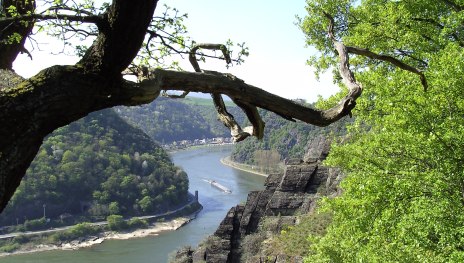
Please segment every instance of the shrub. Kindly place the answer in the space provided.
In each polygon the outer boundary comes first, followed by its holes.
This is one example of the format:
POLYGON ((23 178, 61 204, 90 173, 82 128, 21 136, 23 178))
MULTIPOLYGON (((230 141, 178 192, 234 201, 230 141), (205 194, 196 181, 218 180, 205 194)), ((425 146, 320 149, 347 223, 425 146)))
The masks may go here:
POLYGON ((99 230, 98 227, 92 226, 88 223, 81 223, 74 226, 68 230, 66 231, 58 232, 50 236, 49 239, 53 242, 58 242, 69 241, 77 239, 83 237, 96 234, 100 232, 100 228, 99 230))
POLYGON ((17 236, 13 239, 14 244, 15 243, 22 244, 26 243, 31 239, 27 236, 22 234, 17 236))
POLYGON ((131 218, 127 223, 129 228, 146 228, 148 226, 148 222, 145 220, 144 220, 137 218, 131 218))
POLYGON ((44 229, 46 226, 46 222, 45 218, 41 218, 41 219, 30 220, 26 220, 24 224, 25 229, 29 231, 34 230, 44 229))
POLYGON ((128 224, 125 220, 124 222, 123 216, 119 215, 111 215, 107 217, 108 225, 109 229, 114 231, 126 229, 128 228, 128 224))
POLYGON ((86 236, 95 234, 99 232, 99 230, 95 227, 91 225, 88 223, 81 223, 74 226, 66 232, 69 232, 70 235, 77 238, 80 237, 84 237, 86 236))
POLYGON ((15 243, 9 243, 11 244, 7 244, 1 247, 0 246, 0 251, 7 253, 9 253, 13 252, 19 248, 20 246, 19 244, 15 243))

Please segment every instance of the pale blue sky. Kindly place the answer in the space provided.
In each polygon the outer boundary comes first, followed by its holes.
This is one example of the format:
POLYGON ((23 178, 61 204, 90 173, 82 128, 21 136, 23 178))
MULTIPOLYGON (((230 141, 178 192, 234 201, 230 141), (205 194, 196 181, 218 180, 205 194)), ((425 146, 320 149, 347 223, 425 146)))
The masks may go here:
MULTIPOLYGON (((200 66, 205 69, 232 73, 251 84, 281 96, 292 99, 299 98, 314 101, 319 93, 325 97, 333 93, 338 89, 333 85, 330 74, 322 75, 320 82, 316 81, 310 67, 305 64, 311 53, 310 48, 305 48, 304 35, 294 24, 296 20, 295 15, 305 16, 305 0, 280 1, 274 0, 267 1, 261 0, 237 0, 233 1, 219 0, 162 0, 159 4, 158 12, 162 10, 161 5, 165 3, 172 7, 178 8, 181 12, 189 14, 186 24, 190 35, 196 42, 223 43, 228 39, 238 42, 245 42, 250 50, 250 54, 243 65, 231 67, 228 71, 222 64, 214 63, 209 63, 200 66)), ((33 52, 34 60, 32 61, 23 55, 15 63, 15 68, 18 73, 27 77, 36 73, 41 69, 56 64, 68 64, 73 63, 78 59, 62 55, 52 56, 47 52, 33 52)), ((189 64, 185 60, 184 69, 190 70, 189 64)))
MULTIPOLYGON (((250 50, 250 54, 243 65, 233 67, 229 71, 251 84, 271 92, 292 99, 299 98, 314 101, 319 93, 326 97, 338 90, 332 83, 332 78, 330 74, 324 74, 319 82, 316 81, 311 68, 305 64, 312 51, 305 47, 304 35, 295 24, 296 16, 305 17, 305 0, 278 1, 274 0, 237 0, 233 1, 219 0, 167 0, 163 2, 190 15, 186 23, 191 36, 198 42, 220 43, 230 39, 236 42, 245 42, 250 50)), ((224 67, 214 64, 215 68, 209 68, 202 66, 202 68, 220 71, 227 71, 224 67)))

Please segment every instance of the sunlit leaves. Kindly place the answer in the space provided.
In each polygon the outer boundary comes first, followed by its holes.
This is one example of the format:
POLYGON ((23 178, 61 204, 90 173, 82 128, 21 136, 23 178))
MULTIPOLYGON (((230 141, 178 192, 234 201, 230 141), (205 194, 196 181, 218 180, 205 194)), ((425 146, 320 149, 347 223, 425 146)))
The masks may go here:
MULTIPOLYGON (((342 182, 343 196, 325 200, 324 208, 334 213, 333 223, 324 237, 309 237, 315 243, 306 262, 461 262, 464 256, 463 248, 464 234, 463 230, 464 216, 462 209, 464 202, 464 173, 462 169, 464 162, 464 82, 462 78, 464 71, 462 64, 464 53, 461 42, 462 24, 461 14, 453 11, 442 1, 392 1, 367 0, 356 3, 349 10, 347 28, 341 39, 348 45, 358 46, 395 57, 424 71, 429 83, 429 90, 424 92, 417 77, 390 64, 358 56, 351 61, 358 80, 365 89, 354 111, 357 120, 349 129, 350 133, 341 145, 334 146, 326 164, 343 168, 348 177, 342 182)), ((318 19, 323 23, 324 17, 315 17, 311 14, 306 20, 315 25, 318 19)), ((324 60, 313 60, 322 68, 329 66, 324 60)), ((319 3, 324 2, 327 8, 336 1, 309 1, 319 3)), ((309 29, 309 37, 319 37, 309 29)), ((327 52, 328 48, 321 48, 321 53, 327 52)), ((320 39, 308 43, 322 43, 320 39)))

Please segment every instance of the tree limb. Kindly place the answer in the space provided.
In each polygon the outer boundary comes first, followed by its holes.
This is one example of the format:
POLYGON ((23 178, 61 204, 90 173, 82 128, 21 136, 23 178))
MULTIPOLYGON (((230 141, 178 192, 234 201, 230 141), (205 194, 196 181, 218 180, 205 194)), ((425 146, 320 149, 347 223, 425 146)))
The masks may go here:
POLYGON ((347 48, 343 43, 336 40, 334 33, 334 20, 332 16, 325 12, 323 13, 329 21, 328 30, 328 36, 332 41, 336 50, 337 50, 339 57, 339 71, 345 83, 349 89, 349 92, 342 101, 340 101, 338 105, 331 109, 341 108, 343 112, 344 111, 348 110, 348 113, 351 117, 351 109, 355 106, 357 98, 361 95, 362 91, 362 86, 358 83, 357 83, 353 73, 350 69, 349 58, 349 54, 347 48))
POLYGON ((333 32, 334 24, 334 20, 332 16, 324 11, 324 14, 329 21, 328 34, 332 41, 339 55, 340 59, 340 65, 339 70, 341 75, 349 87, 351 92, 358 93, 357 98, 360 94, 362 89, 360 85, 356 81, 352 72, 349 68, 349 53, 360 55, 374 59, 383 61, 388 62, 402 69, 413 73, 418 75, 420 79, 422 85, 425 91, 427 90, 428 86, 425 76, 422 71, 407 64, 393 57, 386 55, 381 55, 373 52, 367 49, 360 48, 358 47, 346 46, 341 42, 337 41, 335 37, 333 32))
MULTIPOLYGON (((234 141, 241 141, 250 136, 255 136, 259 139, 263 138, 265 124, 261 118, 256 107, 250 104, 241 102, 238 99, 233 101, 244 111, 252 125, 243 129, 241 127, 236 121, 233 115, 228 112, 221 95, 215 92, 211 93, 216 110, 217 110, 219 119, 224 125, 230 129, 234 141)), ((189 60, 196 72, 207 72, 211 74, 221 74, 213 71, 202 71, 196 58, 196 51, 200 48, 214 50, 221 50, 225 60, 228 65, 232 62, 229 52, 225 46, 220 44, 196 44, 191 50, 189 54, 189 60)), ((184 92, 182 95, 186 96, 189 92, 184 92)))
POLYGON ((90 23, 98 24, 104 21, 102 17, 96 15, 88 16, 90 15, 82 16, 77 15, 57 14, 27 14, 29 15, 24 15, 12 17, 8 17, 0 18, 0 27, 3 27, 11 23, 22 22, 20 21, 29 22, 35 22, 38 20, 63 20, 75 22, 90 23))
MULTIPOLYGON (((141 82, 131 82, 123 79, 121 72, 128 67, 140 49, 157 3, 155 0, 140 0, 136 1, 115 0, 103 15, 105 21, 99 31, 97 38, 81 60, 75 66, 53 66, 42 71, 32 78, 24 80, 13 77, 11 81, 0 82, 0 117, 0 211, 4 208, 16 189, 38 150, 44 137, 57 128, 70 123, 94 111, 118 105, 139 105, 151 102, 158 97, 162 90, 173 90, 187 92, 212 93, 218 109, 225 118, 231 118, 227 114, 221 95, 227 95, 244 110, 253 125, 252 128, 239 129, 234 119, 229 119, 229 126, 236 130, 235 139, 239 140, 250 135, 261 137, 264 125, 257 111, 258 107, 274 112, 281 116, 320 126, 326 126, 349 114, 355 106, 356 98, 360 96, 362 89, 355 79, 349 68, 348 53, 346 47, 334 39, 332 29, 329 33, 340 58, 340 72, 350 90, 346 97, 332 108, 323 111, 304 106, 292 101, 275 95, 248 84, 232 75, 209 71, 203 71, 198 67, 193 67, 200 72, 184 72, 160 69, 156 69, 148 74, 141 82)), ((226 61, 231 61, 223 45, 206 45, 203 47, 222 50, 226 61)), ((4 75, 12 78, 0 70, 0 81, 4 75)))
MULTIPOLYGON (((26 23, 14 22, 11 21, 3 24, 0 23, 0 69, 12 69, 13 62, 21 51, 24 50, 24 44, 27 37, 32 31, 34 24, 33 22, 26 23), (19 38, 8 39, 15 35, 19 35, 21 37, 19 38)), ((23 0, 4 0, 0 2, 1 9, 5 9, 10 6, 14 6, 18 15, 25 15, 29 13, 33 13, 35 9, 35 1, 23 0)), ((1 19, 6 18, 11 18, 11 14, 4 12, 1 19)))
MULTIPOLYGON (((160 69, 155 69, 151 78, 144 80, 139 84, 130 82, 126 82, 127 88, 119 97, 127 99, 119 102, 124 105, 137 105, 145 103, 149 103, 152 98, 141 96, 140 88, 154 93, 165 90, 210 93, 214 93, 226 95, 234 101, 238 101, 242 103, 246 103, 274 112, 279 115, 300 120, 309 124, 320 126, 326 126, 338 120, 347 115, 355 106, 350 96, 334 107, 327 110, 319 110, 301 105, 291 100, 283 98, 246 83, 242 80, 230 74, 226 74, 217 72, 213 73, 211 71, 203 72, 189 72, 160 69)), ((349 93, 356 95, 356 92, 349 93)))
POLYGON ((428 89, 428 86, 426 78, 422 71, 407 64, 393 57, 386 55, 381 55, 373 52, 367 49, 365 49, 357 47, 347 46, 346 48, 349 53, 360 55, 371 58, 371 59, 375 59, 388 62, 402 69, 413 73, 418 75, 420 79, 422 85, 425 91, 428 89))

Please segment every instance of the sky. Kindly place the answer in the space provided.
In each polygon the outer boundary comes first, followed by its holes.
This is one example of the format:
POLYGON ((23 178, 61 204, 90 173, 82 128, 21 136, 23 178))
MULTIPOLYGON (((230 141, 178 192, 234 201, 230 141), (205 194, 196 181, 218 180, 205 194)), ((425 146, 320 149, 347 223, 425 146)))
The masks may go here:
MULTIPOLYGON (((332 76, 328 73, 322 75, 319 81, 314 77, 312 68, 306 65, 306 61, 314 50, 305 46, 304 35, 295 24, 297 15, 301 17, 305 17, 305 0, 284 1, 270 0, 237 0, 233 1, 219 0, 161 0, 157 9, 158 13, 163 10, 161 5, 165 4, 179 9, 181 13, 188 13, 188 18, 185 23, 189 32, 188 35, 198 43, 224 43, 229 39, 235 42, 245 42, 250 52, 250 56, 245 58, 244 64, 226 69, 225 62, 200 64, 202 69, 212 70, 234 74, 248 83, 283 97, 291 99, 304 99, 310 102, 316 101, 318 94, 327 97, 339 90, 332 82, 332 76)), ((50 55, 50 49, 55 52, 53 42, 49 39, 44 38, 39 40, 42 44, 44 51, 34 50, 32 62, 26 55, 19 56, 13 67, 17 73, 26 77, 32 76, 42 69, 57 64, 74 64, 79 58, 63 55, 50 55)), ((185 61, 181 64, 187 71, 192 69, 185 56, 185 61)))

